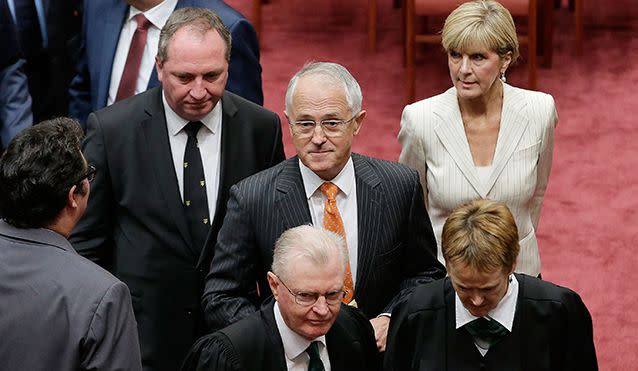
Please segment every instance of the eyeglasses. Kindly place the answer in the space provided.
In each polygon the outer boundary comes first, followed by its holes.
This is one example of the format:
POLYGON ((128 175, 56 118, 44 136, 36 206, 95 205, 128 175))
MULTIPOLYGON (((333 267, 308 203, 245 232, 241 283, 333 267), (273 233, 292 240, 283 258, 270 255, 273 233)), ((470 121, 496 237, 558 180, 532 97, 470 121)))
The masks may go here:
POLYGON ((319 297, 323 296, 327 304, 332 305, 339 304, 344 296, 344 290, 340 290, 326 293, 322 294, 313 292, 300 292, 296 293, 291 290, 278 276, 277 278, 284 286, 294 297, 297 304, 304 306, 310 306, 316 303, 319 297))
POLYGON ((322 120, 318 123, 313 120, 303 120, 292 122, 290 124, 292 128, 293 134, 301 138, 313 137, 316 127, 319 123, 323 131, 323 132, 326 137, 340 137, 345 131, 345 127, 358 116, 358 113, 348 120, 332 119, 328 119, 322 120))
POLYGON ((90 184, 96 177, 97 170, 93 165, 89 164, 87 166, 87 171, 77 179, 70 183, 72 185, 76 185, 83 181, 85 179, 87 179, 90 184))

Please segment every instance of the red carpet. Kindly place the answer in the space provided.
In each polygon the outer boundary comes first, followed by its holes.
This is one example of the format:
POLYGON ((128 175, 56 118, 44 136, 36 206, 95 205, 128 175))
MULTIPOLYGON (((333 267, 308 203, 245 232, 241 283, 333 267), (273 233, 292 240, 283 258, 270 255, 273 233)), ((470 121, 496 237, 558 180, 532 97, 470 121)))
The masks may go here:
MULTIPOLYGON (((637 282, 638 248, 638 174, 632 171, 638 164, 638 115, 632 111, 638 106, 635 89, 638 84, 638 8, 635 0, 619 0, 612 2, 585 1, 585 40, 583 56, 576 56, 574 50, 573 14, 563 9, 555 13, 554 57, 552 69, 539 69, 539 89, 552 94, 556 100, 560 120, 556 135, 554 164, 539 229, 539 241, 543 264, 542 273, 545 279, 572 288, 580 293, 593 316, 595 341, 601 370, 636 370, 638 362, 638 316, 633 313, 638 304, 637 282)), ((391 7, 392 0, 379 0, 378 52, 367 52, 365 27, 367 0, 321 0, 310 2, 303 0, 271 0, 263 8, 262 63, 266 107, 280 114, 285 130, 286 154, 294 154, 283 115, 283 99, 288 80, 307 60, 323 60, 339 62, 349 69, 362 86, 367 117, 361 134, 355 141, 354 150, 361 153, 396 161, 400 150, 396 137, 403 105, 403 78, 400 11, 391 7)), ((418 50, 417 97, 421 99, 443 91, 450 85, 445 57, 438 47, 425 47, 418 50)), ((524 62, 508 73, 508 82, 525 87, 526 69, 524 62)), ((251 0, 229 0, 228 3, 251 18, 251 0)))

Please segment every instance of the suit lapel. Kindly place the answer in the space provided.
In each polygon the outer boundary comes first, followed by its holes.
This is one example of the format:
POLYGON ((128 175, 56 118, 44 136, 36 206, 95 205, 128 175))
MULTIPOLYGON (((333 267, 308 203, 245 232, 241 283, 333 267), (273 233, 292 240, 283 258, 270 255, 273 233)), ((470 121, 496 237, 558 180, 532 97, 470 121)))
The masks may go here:
POLYGON ((515 89, 504 83, 503 98, 503 103, 501 117, 501 121, 498 138, 493 160, 493 166, 491 175, 486 185, 487 186, 484 198, 492 188, 517 147, 529 123, 529 118, 525 111, 527 110, 527 103, 523 91, 515 89))
POLYGON ((298 159, 296 156, 285 161, 281 171, 276 180, 276 187, 277 193, 275 196, 275 205, 283 219, 284 230, 301 225, 313 223, 309 210, 308 201, 306 197, 302 178, 298 163, 298 159))
POLYGON ((180 195, 175 172, 164 111, 162 103, 161 89, 158 88, 149 95, 146 111, 148 118, 140 123, 147 142, 146 146, 149 155, 147 160, 153 167, 160 190, 166 203, 166 210, 171 219, 175 222, 186 244, 191 252, 198 258, 201 251, 193 246, 190 234, 184 213, 182 200, 180 195))
POLYGON ((365 157, 356 154, 352 154, 356 183, 358 228, 357 269, 355 291, 355 299, 359 292, 363 292, 366 283, 371 281, 368 277, 372 274, 371 270, 376 254, 376 242, 383 225, 383 196, 378 187, 381 183, 379 176, 367 161, 365 157))
POLYGON ((129 8, 126 1, 111 1, 112 5, 112 10, 105 15, 106 19, 105 26, 102 31, 102 41, 100 45, 101 57, 97 59, 101 61, 101 65, 97 91, 97 103, 98 107, 104 107, 106 106, 110 83, 113 61, 122 27, 129 8))
POLYGON ((436 100, 436 105, 433 109, 434 113, 438 117, 438 121, 435 125, 434 130, 437 136, 459 169, 470 184, 483 198, 486 194, 486 191, 477 177, 469 145, 467 140, 457 99, 456 90, 452 88, 442 95, 440 100, 436 100))

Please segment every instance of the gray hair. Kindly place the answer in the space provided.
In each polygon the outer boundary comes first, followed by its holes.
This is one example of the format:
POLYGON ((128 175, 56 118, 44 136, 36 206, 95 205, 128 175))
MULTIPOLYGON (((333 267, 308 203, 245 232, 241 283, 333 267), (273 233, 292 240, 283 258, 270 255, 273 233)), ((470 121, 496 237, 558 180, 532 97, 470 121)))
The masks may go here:
POLYGON ((185 7, 176 10, 171 14, 163 28, 161 29, 157 56, 160 63, 164 63, 168 57, 168 44, 178 30, 186 26, 190 27, 203 35, 210 30, 216 30, 226 45, 225 59, 230 62, 230 55, 232 43, 231 34, 218 15, 211 10, 203 8, 185 7))
POLYGON ((345 272, 348 255, 346 244, 343 238, 337 234, 332 232, 320 229, 310 225, 303 225, 286 230, 275 243, 274 255, 271 269, 274 274, 281 278, 288 278, 289 269, 296 258, 304 258, 309 260, 314 264, 318 266, 326 265, 329 261, 331 256, 334 252, 338 253, 340 264, 343 272, 345 272))
POLYGON ((319 75, 336 84, 342 84, 347 102, 353 114, 360 112, 362 108, 362 101, 363 97, 359 84, 346 68, 336 63, 326 62, 312 62, 307 64, 291 78, 286 92, 285 101, 285 109, 289 114, 292 107, 292 98, 297 84, 300 77, 310 75, 319 75))

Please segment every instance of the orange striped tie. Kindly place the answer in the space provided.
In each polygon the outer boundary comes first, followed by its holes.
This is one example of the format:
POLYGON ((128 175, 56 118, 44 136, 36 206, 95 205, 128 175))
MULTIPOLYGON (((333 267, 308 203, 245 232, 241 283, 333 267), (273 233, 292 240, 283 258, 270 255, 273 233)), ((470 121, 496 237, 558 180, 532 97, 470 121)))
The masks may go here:
MULTIPOLYGON (((346 242, 346 237, 343 222, 337 207, 336 198, 338 187, 334 184, 330 182, 326 182, 321 185, 320 189, 327 198, 325 205, 323 217, 323 223, 325 229, 340 235, 346 242)), ((344 283, 344 297, 342 301, 347 304, 353 299, 354 293, 354 285, 353 283, 349 260, 346 263, 346 269, 344 283)))

